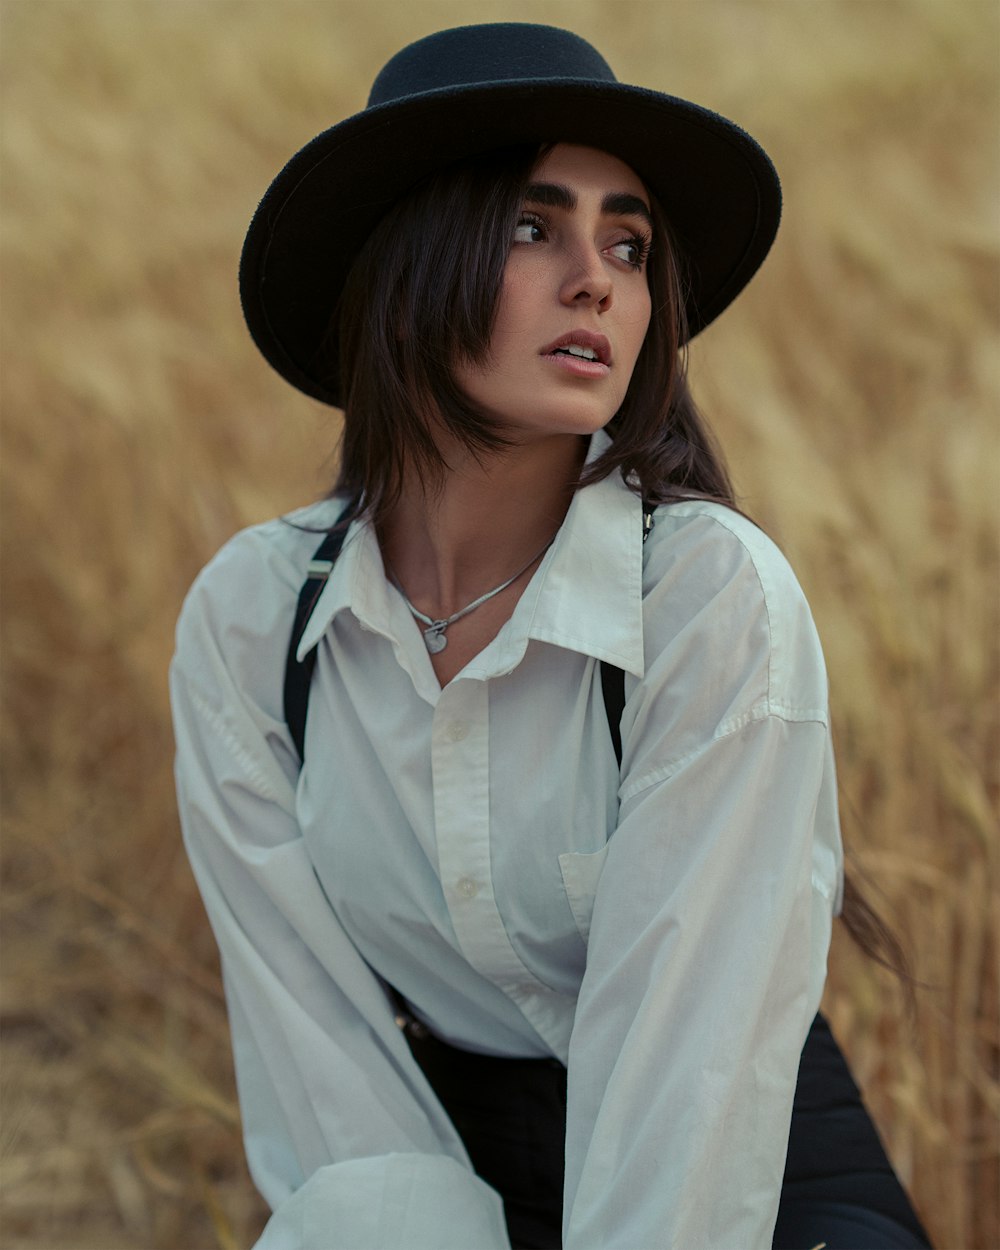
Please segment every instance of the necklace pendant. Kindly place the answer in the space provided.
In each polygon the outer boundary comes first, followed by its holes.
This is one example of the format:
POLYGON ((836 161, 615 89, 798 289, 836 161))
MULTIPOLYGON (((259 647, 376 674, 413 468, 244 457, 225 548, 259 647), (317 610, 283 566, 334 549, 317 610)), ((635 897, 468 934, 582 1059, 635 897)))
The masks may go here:
POLYGON ((428 651, 433 654, 439 653, 447 647, 447 639, 444 632, 448 622, 442 621, 436 621, 428 628, 423 631, 425 643, 428 651))

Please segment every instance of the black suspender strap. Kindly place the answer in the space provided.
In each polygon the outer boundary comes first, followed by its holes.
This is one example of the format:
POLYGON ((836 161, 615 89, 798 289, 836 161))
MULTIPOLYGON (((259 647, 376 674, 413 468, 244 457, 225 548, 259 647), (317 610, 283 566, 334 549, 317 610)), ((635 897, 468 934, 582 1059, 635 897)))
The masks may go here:
MULTIPOLYGON (((621 768, 623 753, 621 733, 621 719, 625 705, 624 672, 605 661, 601 661, 601 683, 607 721, 612 743, 619 769, 621 768)), ((654 514, 657 506, 644 500, 642 504, 643 518, 643 531, 642 540, 645 544, 654 525, 654 514)))
POLYGON ((654 514, 658 505, 644 500, 642 501, 643 523, 642 542, 645 544, 654 526, 655 522, 654 514))
MULTIPOLYGON (((624 675, 623 671, 605 661, 600 661, 602 690, 607 721, 612 743, 619 769, 621 768, 623 753, 620 723, 625 704, 624 675)), ((645 543, 654 525, 654 514, 656 505, 643 500, 643 543, 645 543)))
POLYGON ((299 594, 286 660, 283 694, 285 718, 301 761, 304 757, 304 742, 310 687, 316 660, 316 648, 311 649, 300 662, 297 658, 298 648, 309 620, 342 547, 347 530, 346 521, 356 507, 352 502, 339 519, 336 528, 326 534, 308 566, 306 579, 299 594))
POLYGON ((600 661, 602 690, 608 726, 617 762, 620 770, 622 759, 622 743, 620 723, 625 702, 624 683, 624 671, 604 661, 600 661))

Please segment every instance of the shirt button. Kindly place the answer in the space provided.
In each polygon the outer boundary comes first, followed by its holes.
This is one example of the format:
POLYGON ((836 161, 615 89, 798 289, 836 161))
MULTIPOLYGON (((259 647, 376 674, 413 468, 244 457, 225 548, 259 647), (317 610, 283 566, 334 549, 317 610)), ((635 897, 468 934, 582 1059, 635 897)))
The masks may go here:
POLYGON ((459 895, 466 899, 472 899, 479 893, 479 885, 472 879, 468 877, 461 877, 456 884, 456 890, 459 895))
POLYGON ((446 736, 448 740, 454 743, 458 743, 465 739, 468 733, 468 726, 463 722, 458 721, 450 723, 446 731, 446 736))

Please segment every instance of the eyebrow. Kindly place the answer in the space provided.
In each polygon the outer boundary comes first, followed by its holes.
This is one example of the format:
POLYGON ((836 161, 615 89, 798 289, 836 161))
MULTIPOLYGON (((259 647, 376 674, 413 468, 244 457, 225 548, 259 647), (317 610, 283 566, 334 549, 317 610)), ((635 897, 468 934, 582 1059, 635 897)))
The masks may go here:
MULTIPOLYGON (((525 193, 525 200, 537 204, 572 211, 577 207, 577 197, 571 189, 563 184, 545 183, 532 183, 527 186, 525 193)), ((612 191, 605 195, 601 204, 602 212, 611 215, 639 215, 649 228, 653 228, 652 218, 648 205, 639 197, 630 193, 612 191)))

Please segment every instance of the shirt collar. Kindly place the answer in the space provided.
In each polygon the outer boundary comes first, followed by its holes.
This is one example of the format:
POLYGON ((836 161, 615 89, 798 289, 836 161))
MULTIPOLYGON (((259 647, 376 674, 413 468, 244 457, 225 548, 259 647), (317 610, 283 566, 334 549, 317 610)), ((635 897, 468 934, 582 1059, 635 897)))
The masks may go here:
POLYGON ((374 529, 364 521, 353 521, 349 528, 339 555, 316 602, 298 646, 297 657, 300 661, 315 647, 337 615, 345 609, 351 609, 364 627, 385 633, 387 623, 394 614, 380 551, 374 529))
MULTIPOLYGON (((526 636, 606 661, 640 678, 644 672, 642 613, 642 508, 638 496, 628 489, 617 471, 576 493, 544 566, 522 597, 511 621, 510 643, 517 646, 518 618, 527 618, 526 636)), ((610 444, 609 436, 600 430, 592 437, 588 464, 602 454, 610 444)))
MULTIPOLYGON (((499 636, 466 670, 467 676, 485 678, 511 669, 521 660, 529 638, 602 659, 640 678, 644 672, 642 616, 642 512, 640 500, 615 472, 599 482, 576 492, 556 539, 499 636)), ((317 644, 337 614, 350 607, 363 627, 395 639, 409 612, 387 582, 374 529, 367 523, 354 522, 303 634, 297 653, 300 660, 317 644)), ((603 430, 592 436, 588 463, 604 452, 611 441, 603 430)))

